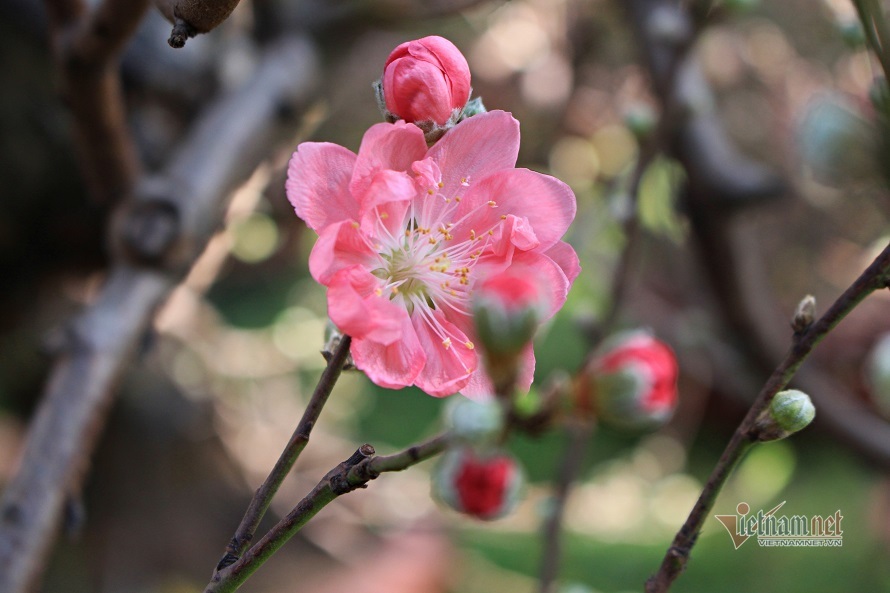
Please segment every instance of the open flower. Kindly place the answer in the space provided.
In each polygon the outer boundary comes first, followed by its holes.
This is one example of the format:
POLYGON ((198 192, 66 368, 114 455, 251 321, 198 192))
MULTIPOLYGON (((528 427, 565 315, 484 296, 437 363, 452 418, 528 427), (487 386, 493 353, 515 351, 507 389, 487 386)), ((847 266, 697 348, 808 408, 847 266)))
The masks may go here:
MULTIPOLYGON (((365 134, 358 155, 330 143, 302 143, 290 161, 286 192, 298 215, 320 235, 308 261, 312 276, 328 288, 328 311, 333 322, 343 332, 353 337, 351 352, 356 365, 380 386, 398 388, 414 384, 433 396, 446 396, 460 391, 472 397, 491 390, 490 382, 480 368, 471 315, 470 297, 479 279, 518 266, 537 275, 549 290, 547 318, 563 305, 570 286, 580 269, 575 251, 560 239, 575 216, 575 197, 567 185, 552 177, 515 167, 519 144, 519 123, 506 112, 494 111, 461 122, 428 150, 421 129, 405 122, 375 124, 365 134)), ((535 357, 528 347, 520 387, 530 385, 535 357)))
POLYGON ((467 61, 455 45, 440 36, 429 36, 420 39, 404 43, 395 48, 386 61, 382 83, 386 107, 394 115, 409 122, 419 122, 432 121, 443 126, 456 110, 462 109, 469 100, 471 75, 467 61))

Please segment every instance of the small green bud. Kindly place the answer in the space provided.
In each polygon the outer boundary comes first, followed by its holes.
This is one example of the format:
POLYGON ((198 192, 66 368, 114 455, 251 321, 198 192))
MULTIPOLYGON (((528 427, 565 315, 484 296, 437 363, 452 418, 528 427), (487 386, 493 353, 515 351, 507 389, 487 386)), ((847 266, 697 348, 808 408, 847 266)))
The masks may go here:
POLYGON ((653 109, 648 105, 642 103, 638 103, 631 106, 624 114, 624 124, 638 140, 646 139, 655 128, 657 123, 657 118, 653 109))
POLYGON ((444 412, 446 424, 457 438, 470 443, 479 444, 494 440, 501 432, 504 426, 504 411, 501 405, 494 399, 482 402, 470 400, 458 394, 450 398, 444 412))
POLYGON ((808 395, 800 391, 791 389, 779 392, 774 397, 768 408, 761 414, 756 423, 755 435, 757 440, 764 441, 778 440, 800 431, 811 423, 815 416, 815 408, 808 395))
POLYGON ((866 43, 866 39, 864 30, 860 22, 855 19, 850 19, 837 22, 837 27, 842 39, 849 48, 855 50, 862 49, 866 43))

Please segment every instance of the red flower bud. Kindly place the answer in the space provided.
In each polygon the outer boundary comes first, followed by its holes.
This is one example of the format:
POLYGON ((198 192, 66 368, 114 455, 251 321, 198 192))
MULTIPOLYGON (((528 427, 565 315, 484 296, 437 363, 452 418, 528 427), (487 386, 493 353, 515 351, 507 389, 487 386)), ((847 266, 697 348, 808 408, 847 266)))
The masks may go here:
POLYGON ((458 447, 446 453, 437 469, 434 478, 434 491, 438 498, 447 505, 457 511, 484 520, 492 520, 506 515, 515 507, 524 480, 522 471, 513 457, 502 451, 478 453, 470 447, 458 447))
POLYGON ((433 121, 443 126, 456 110, 460 110, 466 105, 471 91, 469 67, 463 55, 450 41, 438 36, 430 36, 421 39, 404 43, 395 48, 386 61, 382 82, 386 108, 394 115, 409 122, 433 121))
POLYGON ((639 331, 620 334, 606 341, 589 368, 591 374, 597 410, 601 418, 616 425, 633 428, 651 427, 663 423, 669 419, 677 403, 677 388, 678 366, 672 350, 666 345, 645 332, 639 331))

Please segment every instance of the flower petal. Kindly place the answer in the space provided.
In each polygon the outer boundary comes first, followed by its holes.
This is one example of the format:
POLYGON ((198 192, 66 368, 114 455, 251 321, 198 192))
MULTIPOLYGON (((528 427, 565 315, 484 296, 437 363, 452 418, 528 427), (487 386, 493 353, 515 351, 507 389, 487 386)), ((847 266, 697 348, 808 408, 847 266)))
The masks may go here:
POLYGON ((578 256, 573 247, 569 244, 563 241, 558 241, 544 253, 547 256, 553 260, 562 269, 571 285, 581 272, 581 268, 578 256))
POLYGON ((471 187, 475 181, 497 171, 514 167, 518 156, 519 146, 519 124, 510 114, 503 111, 493 111, 474 116, 462 122, 450 130, 430 149, 428 156, 435 160, 443 174, 443 184, 442 193, 449 198, 460 196, 467 191, 467 187, 461 185, 464 179, 471 187))
POLYGON ((309 270, 314 279, 324 285, 329 285, 332 277, 344 269, 356 266, 368 266, 375 262, 376 254, 371 250, 356 221, 348 220, 326 227, 321 233, 309 256, 309 270))
POLYGON ((571 189, 564 183, 553 177, 525 169, 511 169, 497 172, 472 185, 460 204, 456 216, 461 221, 452 232, 458 240, 463 240, 470 224, 477 234, 493 229, 510 214, 527 219, 540 243, 539 250, 546 251, 562 238, 574 218, 576 211, 575 197, 571 189))
POLYGON ((328 289, 328 314, 340 331, 355 338, 370 340, 385 345, 404 339, 404 321, 408 316, 406 311, 383 296, 378 295, 376 291, 381 281, 357 265, 340 271, 332 279, 328 289))
POLYGON ((370 185, 361 202, 361 228, 365 232, 375 236, 379 233, 400 234, 404 231, 404 216, 410 202, 416 194, 415 182, 406 173, 389 170, 381 170, 372 176, 370 185), (378 229, 378 223, 383 227, 378 229))
POLYGON ((413 162, 424 158, 427 148, 422 131, 415 125, 401 121, 394 123, 378 123, 368 129, 364 135, 358 154, 349 188, 353 195, 360 200, 368 190, 376 173, 385 169, 404 172, 409 170, 413 162))
POLYGON ((304 220, 310 228, 319 233, 331 224, 344 220, 358 217, 358 204, 349 190, 349 183, 356 160, 356 155, 347 149, 332 143, 321 143, 307 142, 299 145, 289 162, 286 185, 286 193, 298 216, 304 220))
POLYGON ((438 397, 451 395, 458 392, 468 383, 471 375, 479 365, 477 353, 465 333, 452 323, 439 311, 430 311, 420 314, 416 308, 412 320, 417 336, 427 357, 425 365, 415 380, 415 384, 428 394, 438 397))
POLYGON ((356 364, 374 383, 386 388, 399 389, 412 384, 425 363, 426 356, 419 342, 409 317, 405 314, 401 320, 401 339, 388 345, 366 339, 354 339, 351 349, 351 353, 356 364))

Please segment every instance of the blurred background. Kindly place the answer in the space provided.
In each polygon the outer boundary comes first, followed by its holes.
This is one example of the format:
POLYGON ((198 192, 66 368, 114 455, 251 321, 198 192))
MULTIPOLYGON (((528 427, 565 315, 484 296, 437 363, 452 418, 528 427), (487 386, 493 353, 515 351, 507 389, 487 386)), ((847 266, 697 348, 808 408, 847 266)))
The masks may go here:
MULTIPOLYGON (((284 194, 284 165, 300 140, 334 141, 355 151, 366 128, 380 120, 371 87, 392 47, 432 33, 452 39, 470 61, 474 92, 489 108, 511 111, 523 126, 520 166, 555 175, 573 186, 579 213, 568 235, 584 267, 564 310, 538 337, 536 386, 558 371, 576 371, 594 345, 591 330, 611 306, 613 270, 624 247, 628 187, 636 160, 666 101, 653 79, 636 13, 619 2, 600 0, 526 0, 470 2, 243 0, 225 25, 175 51, 166 45, 170 25, 153 9, 127 48, 121 61, 128 120, 146 170, 162 167, 206 103, 240 86, 258 66, 269 43, 288 34, 308 37, 320 61, 317 89, 289 131, 288 149, 272 153, 228 202, 224 224, 156 319, 122 384, 85 487, 82 512, 69 519, 42 586, 47 593, 188 593, 202 590, 251 497, 288 439, 319 376, 326 316, 324 291, 308 275, 306 259, 316 236, 295 216, 284 194)), ((736 425, 791 339, 787 321, 801 297, 812 293, 823 311, 888 242, 890 216, 881 120, 872 103, 878 70, 847 2, 727 0, 685 3, 695 28, 695 44, 687 50, 697 69, 698 113, 718 138, 703 154, 681 133, 644 169, 639 196, 640 233, 621 306, 621 327, 649 327, 676 350, 681 364, 680 407, 673 421, 654 434, 626 435, 603 427, 588 446, 579 483, 568 502, 562 592, 637 592, 652 574, 736 425), (706 182, 696 166, 714 162, 725 182, 706 182)), ((734 548, 720 523, 710 518, 676 591, 890 591, 890 483, 885 476, 890 459, 890 345, 890 293, 872 296, 821 345, 802 372, 837 403, 810 428, 792 439, 761 446, 746 458, 718 500, 715 513, 733 514, 739 501, 766 510, 785 500, 787 514, 844 515, 843 548, 734 548), (853 411, 849 423, 826 420, 853 411), (856 413, 877 423, 857 424, 856 413)), ((95 299, 109 265, 108 206, 91 201, 78 170, 69 114, 59 99, 42 4, 33 0, 1 0, 0 10, 0 267, 0 487, 15 472, 22 439, 51 365, 53 339, 68 318, 95 299)), ((243 587, 250 592, 312 591, 501 593, 534 590, 541 548, 540 531, 567 436, 558 427, 537 438, 518 435, 510 442, 530 478, 524 501, 510 517, 485 525, 439 508, 430 497, 429 463, 381 478, 329 506, 243 587)), ((444 403, 413 389, 387 392, 353 371, 340 380, 305 453, 273 504, 274 514, 285 514, 328 470, 366 441, 387 454, 437 432, 444 403)))

